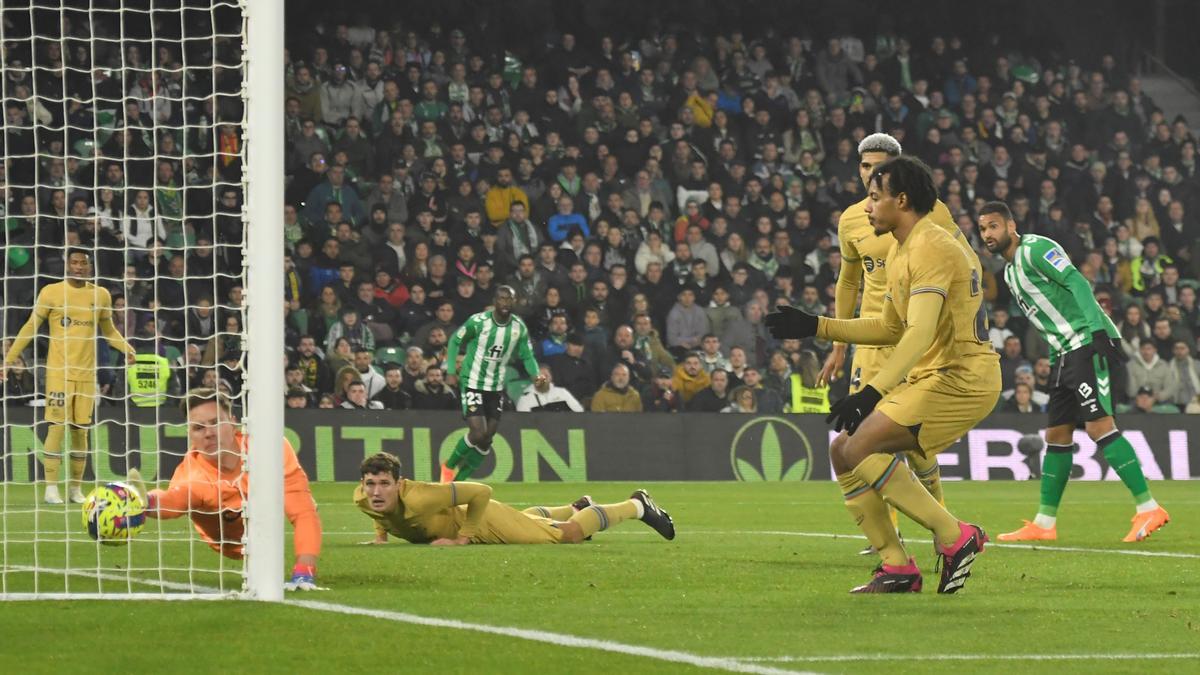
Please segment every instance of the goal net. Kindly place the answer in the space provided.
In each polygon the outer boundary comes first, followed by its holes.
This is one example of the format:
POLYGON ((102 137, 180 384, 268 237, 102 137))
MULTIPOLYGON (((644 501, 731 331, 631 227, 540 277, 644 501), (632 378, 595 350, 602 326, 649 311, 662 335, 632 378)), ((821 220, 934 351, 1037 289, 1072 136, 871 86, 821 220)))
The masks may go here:
MULTIPOLYGON (((255 550, 249 534, 256 509, 238 482, 189 514, 169 520, 147 519, 140 532, 122 546, 95 540, 85 527, 80 496, 111 482, 124 481, 129 469, 138 468, 148 488, 165 487, 191 447, 189 422, 179 405, 191 388, 208 387, 228 393, 241 423, 252 423, 260 409, 247 367, 252 357, 277 363, 281 347, 248 339, 249 312, 273 317, 249 300, 254 297, 247 209, 250 179, 247 25, 249 2, 174 0, 65 0, 60 2, 8 0, 0 4, 0 96, 5 108, 0 189, 3 193, 3 282, 0 318, 7 369, 0 414, 0 598, 85 597, 218 597, 243 592, 255 550), (42 319, 30 341, 20 335, 32 316, 42 319), (217 547, 244 550, 245 558, 220 556, 217 547), (107 303, 117 336, 107 331, 107 303), (88 253, 80 270, 78 250, 88 253)), ((274 251, 256 251, 264 266, 280 256, 277 242, 274 251)))

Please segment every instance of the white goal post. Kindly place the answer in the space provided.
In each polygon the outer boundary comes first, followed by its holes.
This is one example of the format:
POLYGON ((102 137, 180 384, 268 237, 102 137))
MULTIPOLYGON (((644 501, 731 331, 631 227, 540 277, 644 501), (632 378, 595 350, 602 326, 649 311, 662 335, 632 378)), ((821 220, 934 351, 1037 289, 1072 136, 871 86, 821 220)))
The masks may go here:
POLYGON ((0 600, 67 599, 282 599, 284 577, 283 440, 284 338, 283 237, 284 169, 284 0, 3 0, 0 4, 0 97, 6 120, 0 131, 0 334, 4 356, 15 360, 0 388, 0 600), (126 546, 106 546, 88 536, 78 503, 72 503, 80 457, 88 458, 81 492, 124 478, 125 470, 138 466, 149 487, 165 487, 187 450, 187 427, 177 407, 187 389, 200 383, 229 388, 251 447, 244 466, 250 484, 239 507, 210 512, 245 526, 235 539, 222 524, 216 546, 243 546, 243 560, 221 556, 187 518, 149 521, 126 546), (95 336, 97 386, 76 399, 68 392, 62 445, 47 456, 49 406, 61 405, 62 378, 69 392, 80 376, 53 372, 73 366, 55 366, 46 323, 20 353, 9 354, 13 340, 37 306, 40 290, 68 276, 67 249, 85 249, 93 263, 91 302, 101 334, 99 299, 111 295, 113 324, 139 355, 153 358, 156 391, 134 389, 139 370, 102 336, 95 336), (62 504, 55 504, 46 491, 46 457, 60 458, 62 504))

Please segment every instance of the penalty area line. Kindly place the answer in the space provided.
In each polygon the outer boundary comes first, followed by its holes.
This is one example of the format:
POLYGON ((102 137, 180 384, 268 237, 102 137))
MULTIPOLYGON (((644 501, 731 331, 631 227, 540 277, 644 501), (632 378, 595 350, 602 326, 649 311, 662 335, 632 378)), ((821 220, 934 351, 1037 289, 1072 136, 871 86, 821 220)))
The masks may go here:
POLYGON ((877 661, 897 662, 916 661, 1115 661, 1165 660, 1180 659, 1200 659, 1200 653, 1159 653, 1137 654, 1122 653, 1102 654, 1010 654, 994 655, 971 653, 973 654, 952 654, 938 655, 934 654, 914 655, 890 654, 836 655, 758 657, 726 657, 748 663, 770 662, 777 663, 858 662, 877 661))
POLYGON ((316 601, 288 599, 283 604, 319 611, 367 617, 421 626, 486 633, 564 647, 573 647, 628 655, 704 668, 743 673, 755 673, 765 675, 793 675, 805 672, 789 670, 746 662, 735 658, 711 657, 675 650, 666 650, 546 631, 466 622, 458 620, 429 617, 399 612, 316 601))

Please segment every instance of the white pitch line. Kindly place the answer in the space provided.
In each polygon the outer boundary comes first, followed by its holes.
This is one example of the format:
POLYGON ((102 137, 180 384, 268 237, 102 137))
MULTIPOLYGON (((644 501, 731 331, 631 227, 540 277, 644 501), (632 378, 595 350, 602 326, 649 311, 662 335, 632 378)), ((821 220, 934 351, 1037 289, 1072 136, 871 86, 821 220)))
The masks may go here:
POLYGON ((299 600, 285 600, 284 604, 320 611, 331 612, 355 616, 362 616, 415 625, 471 631, 499 635, 559 646, 580 648, 624 654, 657 660, 731 672, 752 673, 767 675, 794 675, 799 672, 754 664, 731 658, 704 656, 676 650, 665 650, 648 647, 545 631, 465 622, 457 620, 428 617, 412 614, 315 601, 299 600))
POLYGON ((820 662, 847 662, 880 661, 895 662, 918 661, 1077 661, 1103 660, 1124 661, 1189 659, 1200 659, 1200 653, 1103 654, 1015 654, 999 655, 973 654, 936 655, 914 655, 892 654, 795 656, 763 657, 726 657, 747 663, 764 662, 789 663, 820 662))
MULTIPOLYGON (((59 568, 44 568, 22 565, 12 565, 8 569, 16 572, 35 573, 53 576, 62 575, 76 576, 109 581, 124 582, 134 585, 157 587, 162 589, 192 594, 188 596, 161 596, 153 594, 83 593, 13 593, 0 596, 6 599, 20 600, 31 599, 91 599, 126 598, 136 595, 154 596, 139 599, 180 599, 187 597, 198 599, 222 599, 235 597, 236 592, 213 587, 175 582, 165 580, 145 579, 91 570, 71 570, 59 568)), ((208 574, 213 571, 201 571, 208 574)))

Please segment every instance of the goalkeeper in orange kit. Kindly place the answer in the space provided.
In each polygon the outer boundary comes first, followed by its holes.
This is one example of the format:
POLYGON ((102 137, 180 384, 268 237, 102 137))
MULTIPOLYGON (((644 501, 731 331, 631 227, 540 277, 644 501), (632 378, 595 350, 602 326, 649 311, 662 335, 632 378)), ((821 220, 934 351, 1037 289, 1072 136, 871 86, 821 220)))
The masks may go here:
MULTIPOLYGON (((166 490, 157 489, 146 491, 136 470, 130 471, 130 480, 146 497, 146 515, 160 519, 171 519, 189 515, 196 530, 212 549, 231 559, 241 559, 244 553, 243 538, 245 527, 242 511, 248 490, 248 475, 243 468, 249 440, 239 429, 228 396, 210 389, 194 389, 188 393, 183 405, 188 419, 189 451, 174 473, 166 490)), ((322 528, 306 475, 288 441, 284 440, 284 508, 286 516, 293 526, 295 562, 288 590, 316 590, 316 570, 322 542, 322 528)))

